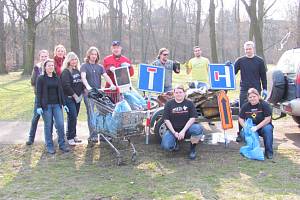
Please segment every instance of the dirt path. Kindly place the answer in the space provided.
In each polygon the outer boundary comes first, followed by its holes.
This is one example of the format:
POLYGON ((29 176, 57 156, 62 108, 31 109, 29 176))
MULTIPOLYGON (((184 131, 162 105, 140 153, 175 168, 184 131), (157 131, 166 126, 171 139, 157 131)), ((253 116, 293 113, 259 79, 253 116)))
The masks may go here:
MULTIPOLYGON (((300 150, 300 129, 296 123, 290 118, 284 118, 273 122, 275 128, 274 133, 274 144, 275 148, 281 148, 296 149, 300 150)), ((18 121, 14 122, 0 121, 0 144, 24 144, 27 139, 30 126, 30 122, 24 122, 18 121)), ((219 135, 224 135, 223 131, 220 127, 220 123, 216 122, 214 126, 210 126, 207 122, 202 124, 205 129, 205 133, 208 139, 211 135, 211 133, 219 133, 219 135)), ((88 137, 88 130, 86 122, 78 122, 78 136, 86 141, 88 137)), ((43 135, 43 122, 40 122, 38 126, 35 143, 43 143, 44 140, 43 135)), ((236 135, 237 126, 237 122, 234 122, 235 127, 233 129, 226 131, 230 140, 235 140, 234 139, 236 135)), ((229 144, 235 144, 235 142, 233 141, 229 144)), ((54 138, 56 135, 54 132, 54 138)))

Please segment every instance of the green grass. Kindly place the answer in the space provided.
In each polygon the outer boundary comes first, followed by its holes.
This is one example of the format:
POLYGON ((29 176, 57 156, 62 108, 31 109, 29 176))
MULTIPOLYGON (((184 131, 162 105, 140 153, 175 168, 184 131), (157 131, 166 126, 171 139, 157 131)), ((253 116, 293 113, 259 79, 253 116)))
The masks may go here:
MULTIPOLYGON (((161 151, 158 144, 144 145, 142 140, 136 140, 139 155, 137 163, 133 164, 128 160, 124 166, 116 166, 114 157, 109 150, 108 145, 98 146, 91 149, 83 145, 77 146, 71 153, 65 154, 58 153, 53 156, 46 155, 41 144, 30 147, 22 145, 0 145, 0 199, 188 199, 293 199, 300 199, 300 174, 299 170, 300 154, 295 150, 278 150, 275 159, 271 161, 249 161, 240 156, 236 147, 225 149, 222 145, 218 146, 200 145, 198 153, 198 159, 192 162, 186 158, 187 154, 188 144, 183 145, 182 150, 175 154, 161 151)), ((124 153, 127 159, 130 154, 124 153)))

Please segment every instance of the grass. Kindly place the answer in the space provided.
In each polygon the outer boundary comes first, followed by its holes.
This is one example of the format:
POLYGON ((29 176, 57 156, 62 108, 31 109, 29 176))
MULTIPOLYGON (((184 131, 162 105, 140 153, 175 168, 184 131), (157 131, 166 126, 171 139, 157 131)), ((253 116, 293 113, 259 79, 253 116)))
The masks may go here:
MULTIPOLYGON (((23 145, 8 145, 0 144, 0 199, 91 199, 95 200, 102 199, 183 199, 187 200, 206 199, 300 199, 300 155, 299 151, 290 149, 276 149, 273 161, 268 160, 263 162, 247 160, 240 156, 238 152, 240 146, 233 143, 227 150, 221 145, 216 146, 204 144, 197 146, 198 157, 194 162, 187 159, 189 143, 180 145, 181 149, 178 153, 164 152, 159 148, 159 144, 154 142, 154 138, 150 139, 151 143, 145 146, 143 136, 134 138, 138 154, 138 159, 136 163, 130 163, 130 155, 128 151, 123 152, 126 165, 116 166, 116 158, 106 143, 90 148, 83 144, 76 146, 70 153, 64 154, 60 152, 52 156, 45 153, 43 144, 36 144, 30 147, 23 145)), ((29 121, 32 115, 33 95, 28 76, 21 76, 20 71, 0 76, 0 120, 20 120, 29 121)), ((174 84, 187 81, 187 77, 183 74, 174 75, 174 84)), ((80 120, 85 120, 85 107, 82 103, 80 120)), ((238 95, 236 91, 231 91, 229 96, 233 98, 238 95)), ((133 79, 133 85, 136 85, 137 72, 133 79)))
MULTIPOLYGON (((237 146, 226 149, 221 145, 217 146, 201 145, 198 152, 198 160, 191 162, 186 158, 187 154, 188 144, 184 144, 181 150, 177 154, 163 152, 159 149, 158 144, 144 145, 140 138, 135 141, 139 154, 138 161, 134 164, 127 160, 126 165, 117 167, 114 158, 106 144, 92 148, 88 148, 84 145, 76 146, 72 152, 67 154, 56 153, 53 157, 45 154, 41 145, 30 147, 22 145, 0 145, 0 155, 1 159, 0 166, 0 199, 185 199, 189 200, 200 199, 300 199, 300 174, 299 170, 300 158, 299 152, 292 150, 278 150, 274 160, 262 162, 246 160, 239 155, 237 146)), ((125 157, 130 155, 125 152, 125 157)))

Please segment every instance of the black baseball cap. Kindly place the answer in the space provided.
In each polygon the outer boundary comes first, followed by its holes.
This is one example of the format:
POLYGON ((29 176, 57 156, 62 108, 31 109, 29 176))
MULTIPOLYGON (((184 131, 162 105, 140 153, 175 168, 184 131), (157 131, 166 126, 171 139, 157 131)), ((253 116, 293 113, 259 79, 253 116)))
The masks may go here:
POLYGON ((120 41, 114 40, 116 41, 112 41, 112 46, 120 46, 120 41))

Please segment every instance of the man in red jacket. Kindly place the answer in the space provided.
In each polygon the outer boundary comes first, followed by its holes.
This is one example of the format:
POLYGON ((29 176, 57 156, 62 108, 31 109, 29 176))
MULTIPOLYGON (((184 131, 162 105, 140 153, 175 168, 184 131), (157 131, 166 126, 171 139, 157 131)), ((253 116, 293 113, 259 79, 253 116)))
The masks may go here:
MULTIPOLYGON (((116 85, 114 76, 113 71, 115 69, 120 67, 127 66, 129 67, 129 72, 131 77, 132 76, 134 75, 134 70, 131 64, 131 61, 126 57, 122 55, 121 54, 122 48, 120 45, 120 41, 113 41, 112 44, 111 48, 112 54, 105 57, 103 61, 103 65, 108 75, 114 84, 116 85)), ((109 83, 106 83, 106 88, 110 87, 109 83)))

